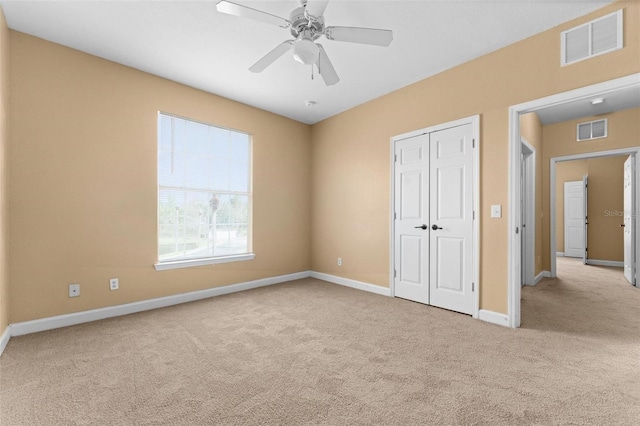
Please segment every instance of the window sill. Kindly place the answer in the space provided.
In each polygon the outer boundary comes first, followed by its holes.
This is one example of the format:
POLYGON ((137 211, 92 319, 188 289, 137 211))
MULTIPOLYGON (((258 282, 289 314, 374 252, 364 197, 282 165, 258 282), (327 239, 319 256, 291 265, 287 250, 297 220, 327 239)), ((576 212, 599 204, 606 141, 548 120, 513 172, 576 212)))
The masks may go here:
POLYGON ((174 261, 160 262, 153 265, 156 271, 168 270, 175 269, 193 267, 232 262, 253 260, 255 257, 255 253, 247 253, 249 254, 244 254, 224 256, 209 258, 174 261))

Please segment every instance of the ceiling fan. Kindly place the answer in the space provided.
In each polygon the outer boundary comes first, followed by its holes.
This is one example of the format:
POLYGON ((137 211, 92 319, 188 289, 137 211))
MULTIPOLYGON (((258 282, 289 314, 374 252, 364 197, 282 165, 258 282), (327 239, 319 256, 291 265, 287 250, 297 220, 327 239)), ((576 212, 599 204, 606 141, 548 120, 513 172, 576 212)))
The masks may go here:
POLYGON ((294 59, 304 64, 316 66, 326 85, 333 85, 339 82, 339 78, 322 45, 315 42, 319 37, 324 36, 330 40, 358 43, 388 47, 394 37, 391 30, 338 26, 325 26, 323 14, 329 0, 300 0, 301 6, 293 10, 287 19, 229 1, 223 0, 218 2, 216 7, 219 12, 251 19, 265 23, 278 26, 289 30, 294 39, 288 40, 279 45, 249 68, 253 73, 260 73, 292 48, 294 59))

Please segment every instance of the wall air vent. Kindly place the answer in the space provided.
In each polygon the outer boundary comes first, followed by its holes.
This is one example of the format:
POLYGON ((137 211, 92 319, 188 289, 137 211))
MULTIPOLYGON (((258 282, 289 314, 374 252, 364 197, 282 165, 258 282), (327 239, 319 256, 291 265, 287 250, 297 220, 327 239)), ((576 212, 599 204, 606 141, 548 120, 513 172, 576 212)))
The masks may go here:
POLYGON ((623 13, 622 9, 613 13, 568 30, 561 33, 561 65, 563 66, 596 56, 617 50, 623 48, 623 13))
POLYGON ((607 137, 607 119, 598 120, 589 122, 581 123, 577 125, 577 141, 582 141, 603 138, 607 137))

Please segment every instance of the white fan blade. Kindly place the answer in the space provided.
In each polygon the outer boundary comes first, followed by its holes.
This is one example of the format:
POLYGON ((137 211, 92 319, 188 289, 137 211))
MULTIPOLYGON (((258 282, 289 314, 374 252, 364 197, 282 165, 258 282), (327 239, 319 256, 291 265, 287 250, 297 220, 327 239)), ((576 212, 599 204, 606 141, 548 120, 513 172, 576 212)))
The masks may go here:
POLYGON ((390 30, 350 27, 327 27, 325 31, 325 35, 328 39, 333 40, 382 46, 387 47, 393 39, 393 32, 390 30))
POLYGON ((320 74, 324 80, 326 85, 330 86, 335 84, 339 82, 340 80, 327 54, 322 45, 318 44, 317 45, 319 48, 319 56, 318 60, 316 64, 318 68, 320 74))
POLYGON ((290 50, 293 44, 293 40, 288 40, 279 45, 262 58, 249 68, 250 71, 256 73, 260 73, 285 53, 290 50))
POLYGON ((307 13, 310 17, 317 18, 321 18, 328 4, 328 0, 308 0, 305 9, 307 13))
POLYGON ((287 28, 291 25, 289 21, 278 16, 245 6, 224 0, 217 3, 216 7, 219 12, 227 14, 251 19, 284 28, 287 28))

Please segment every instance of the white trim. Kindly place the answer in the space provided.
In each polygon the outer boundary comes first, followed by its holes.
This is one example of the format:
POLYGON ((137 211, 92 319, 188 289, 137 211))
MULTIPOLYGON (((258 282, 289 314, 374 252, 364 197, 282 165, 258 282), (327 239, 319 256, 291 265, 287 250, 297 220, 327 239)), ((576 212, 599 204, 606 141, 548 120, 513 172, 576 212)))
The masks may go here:
MULTIPOLYGON (((519 182, 521 169, 520 165, 521 145, 520 125, 519 120, 521 114, 536 111, 544 108, 577 100, 587 100, 597 96, 604 96, 608 93, 630 88, 640 87, 640 73, 636 73, 627 76, 603 82, 515 105, 509 107, 509 125, 508 196, 509 203, 508 228, 508 314, 510 327, 520 327, 520 299, 521 291, 520 280, 521 275, 520 271, 521 247, 520 235, 516 233, 516 228, 521 228, 520 205, 520 185, 514 183, 519 182)), ((552 245, 551 256, 555 258, 556 246, 552 238, 552 245)), ((551 170, 552 176, 555 178, 555 170, 551 170)), ((640 268, 636 268, 636 276, 638 275, 640 268)), ((640 280, 636 279, 637 285, 640 285, 640 280)), ((555 192, 553 184, 550 189, 555 192)), ((555 233, 553 225, 550 230, 555 233)), ((640 242, 636 242, 639 247, 640 242)))
POLYGON ((509 319, 507 315, 484 309, 480 309, 478 318, 483 321, 502 326, 509 327, 509 319))
POLYGON ((548 271, 542 271, 538 274, 537 274, 534 280, 534 286, 538 284, 543 278, 551 276, 550 275, 548 271))
POLYGON ((7 326, 4 331, 0 337, 0 355, 1 357, 9 341, 11 336, 11 330, 10 326, 7 326))
POLYGON ((564 257, 565 255, 565 253, 563 252, 556 252, 556 257, 564 257))
POLYGON ((354 280, 319 272, 311 271, 310 277, 352 288, 377 294, 385 296, 391 296, 391 289, 372 284, 354 280))
POLYGON ((525 184, 525 192, 524 197, 526 209, 524 213, 526 226, 522 231, 525 237, 523 258, 524 278, 523 284, 528 285, 535 285, 535 246, 536 224, 536 212, 540 206, 536 206, 536 167, 537 157, 535 148, 523 137, 521 137, 521 142, 523 149, 523 159, 525 170, 523 176, 525 184))
POLYGON ((473 128, 474 147, 473 152, 473 207, 475 214, 475 218, 473 226, 473 281, 475 285, 475 294, 472 318, 479 318, 479 306, 481 285, 480 280, 480 229, 481 225, 480 214, 480 135, 480 115, 475 115, 413 131, 390 138, 390 227, 389 290, 390 296, 394 296, 395 292, 394 262, 395 256, 395 230, 394 226, 395 218, 394 208, 395 204, 395 143, 401 140, 454 127, 471 124, 473 128))
POLYGON ((155 270, 158 271, 175 269, 193 267, 224 263, 253 260, 255 256, 254 252, 246 254, 223 256, 208 258, 194 259, 174 261, 159 262, 154 265, 155 270))
POLYGON ((473 277, 475 285, 475 293, 473 317, 479 319, 480 305, 480 293, 481 289, 480 274, 480 262, 481 258, 480 239, 481 219, 480 200, 481 202, 480 180, 480 116, 476 115, 470 120, 473 125, 475 143, 473 153, 473 183, 474 181, 473 196, 474 223, 473 232, 473 277))
POLYGON ((185 303, 260 287, 306 278, 311 275, 310 270, 297 273, 267 278, 246 282, 169 296, 91 310, 68 314, 11 324, 10 331, 10 336, 16 336, 54 329, 114 317, 185 303))
POLYGON ((599 260, 597 260, 599 259, 587 259, 587 265, 599 266, 614 267, 624 268, 624 262, 622 261, 599 260))

